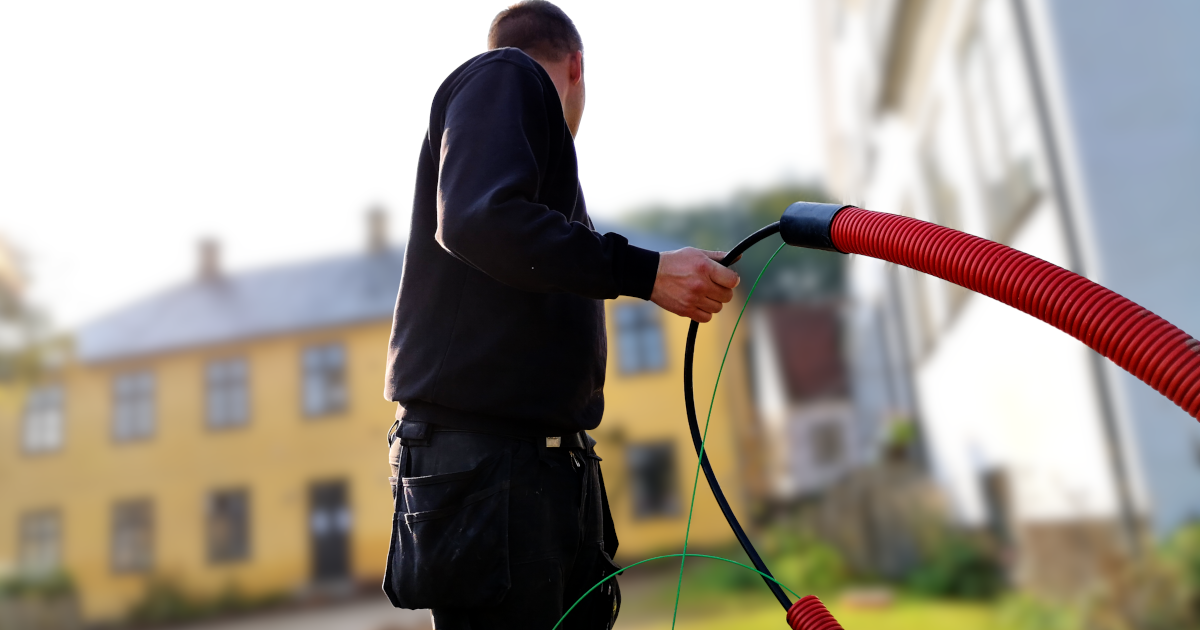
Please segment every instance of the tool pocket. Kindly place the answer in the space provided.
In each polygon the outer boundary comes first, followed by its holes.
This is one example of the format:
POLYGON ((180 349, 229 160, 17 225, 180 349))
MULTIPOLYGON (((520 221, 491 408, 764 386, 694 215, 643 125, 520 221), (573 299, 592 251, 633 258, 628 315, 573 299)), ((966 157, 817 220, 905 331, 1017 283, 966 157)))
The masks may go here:
POLYGON ((392 537, 385 580, 385 590, 394 606, 415 609, 442 607, 471 607, 496 605, 510 588, 508 545, 508 515, 511 454, 504 452, 486 459, 471 470, 418 477, 401 477, 398 484, 392 537))
POLYGON ((582 593, 595 584, 604 580, 596 589, 588 593, 564 621, 562 626, 563 630, 611 630, 615 624, 621 607, 621 592, 616 578, 605 579, 620 571, 620 567, 600 547, 592 547, 592 560, 587 570, 576 573, 568 587, 568 593, 582 593))

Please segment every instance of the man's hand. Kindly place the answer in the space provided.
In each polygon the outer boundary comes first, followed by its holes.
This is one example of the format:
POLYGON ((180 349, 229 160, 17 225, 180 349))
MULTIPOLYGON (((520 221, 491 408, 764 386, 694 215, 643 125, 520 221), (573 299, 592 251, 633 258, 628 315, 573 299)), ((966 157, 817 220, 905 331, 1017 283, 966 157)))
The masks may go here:
POLYGON ((725 252, 707 251, 689 247, 660 254, 658 271, 650 300, 669 312, 703 323, 710 321, 713 315, 721 310, 724 303, 728 303, 733 298, 733 290, 740 282, 739 274, 715 262, 725 257, 725 252))

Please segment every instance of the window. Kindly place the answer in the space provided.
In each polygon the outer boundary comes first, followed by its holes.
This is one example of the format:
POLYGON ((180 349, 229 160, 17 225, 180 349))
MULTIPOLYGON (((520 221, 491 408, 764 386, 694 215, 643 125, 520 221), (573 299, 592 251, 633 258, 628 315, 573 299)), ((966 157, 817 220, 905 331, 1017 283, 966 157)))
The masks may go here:
POLYGON ((245 360, 240 358, 209 361, 206 371, 206 386, 207 419, 210 427, 218 428, 244 425, 248 418, 247 364, 245 360))
POLYGON ((1001 18, 1005 12, 994 2, 988 2, 983 11, 993 14, 979 20, 965 40, 961 53, 962 86, 976 170, 982 180, 991 236, 1002 243, 1009 240, 1039 198, 1039 188, 1034 175, 1033 154, 1036 143, 1031 112, 1024 91, 1023 73, 1015 67, 1018 57, 1014 39, 1016 35, 1005 28, 1009 21, 1001 18))
POLYGON ((61 386, 55 385, 36 387, 31 392, 27 401, 23 420, 22 443, 25 451, 31 453, 49 452, 60 449, 64 440, 64 430, 63 391, 61 386))
POLYGON ((123 441, 147 438, 153 434, 155 421, 154 406, 154 378, 150 372, 143 371, 117 375, 114 384, 114 394, 115 402, 113 432, 116 440, 123 441))
POLYGON ((305 348, 303 355, 303 370, 304 374, 303 395, 303 404, 306 415, 313 416, 327 415, 344 410, 346 406, 345 365, 345 353, 341 344, 327 344, 305 348))
MULTIPOLYGON (((921 152, 919 163, 929 202, 929 208, 935 223, 957 230, 965 230, 960 191, 952 174, 959 175, 958 179, 961 183, 961 173, 953 170, 954 161, 950 138, 953 134, 945 116, 936 117, 936 122, 921 152)), ((941 288, 940 293, 945 302, 945 310, 939 313, 939 319, 944 326, 956 314, 971 292, 958 285, 942 280, 927 279, 941 288)))
POLYGON ((921 175, 929 195, 930 209, 936 224, 962 231, 963 225, 959 205, 959 192, 948 176, 945 156, 947 152, 943 144, 945 134, 940 125, 935 135, 928 139, 927 144, 921 152, 920 157, 921 175))
POLYGON ((249 557, 249 508, 248 493, 241 489, 217 491, 210 495, 207 510, 207 527, 208 555, 210 562, 216 563, 243 560, 249 557))
POLYGON ((657 371, 665 368, 665 353, 661 314, 656 306, 650 303, 630 303, 615 305, 617 325, 619 367, 621 372, 630 374, 649 371, 657 371))
POLYGON ((627 447, 626 454, 630 472, 634 513, 636 518, 648 518, 662 516, 672 516, 678 513, 679 505, 676 482, 673 446, 669 443, 631 445, 627 447))
POLYGON ((153 562, 153 542, 154 534, 153 503, 148 500, 119 501, 114 507, 112 530, 112 567, 115 572, 143 572, 151 569, 153 562))
POLYGON ((61 561, 61 525, 59 513, 53 510, 44 510, 23 515, 20 521, 19 562, 20 568, 23 573, 36 575, 49 573, 59 568, 61 561))

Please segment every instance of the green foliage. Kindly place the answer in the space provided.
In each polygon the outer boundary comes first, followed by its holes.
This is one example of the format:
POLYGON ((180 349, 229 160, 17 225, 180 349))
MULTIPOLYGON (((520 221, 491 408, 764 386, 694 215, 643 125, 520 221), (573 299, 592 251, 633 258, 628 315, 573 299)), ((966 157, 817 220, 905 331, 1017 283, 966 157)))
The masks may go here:
MULTIPOLYGON (((752 590, 762 587, 763 581, 759 574, 728 563, 697 558, 689 558, 687 564, 690 568, 685 579, 684 589, 708 596, 715 593, 752 590)), ((738 558, 741 554, 740 549, 728 549, 716 554, 723 557, 738 558)))
POLYGON ((16 575, 0 581, 0 600, 8 599, 35 598, 48 600, 72 597, 76 592, 74 583, 70 576, 64 572, 59 571, 40 575, 16 575))
POLYGON ((888 427, 884 442, 886 447, 891 448, 909 448, 917 439, 917 426, 912 420, 908 418, 893 421, 888 427))
POLYGON ((845 584, 849 576, 845 561, 839 552, 833 546, 814 538, 805 538, 789 550, 776 557, 771 564, 775 576, 798 593, 805 594, 832 595, 845 584))
POLYGON ((907 586, 914 592, 925 596, 970 599, 987 599, 996 596, 1002 589, 1004 584, 1002 567, 995 557, 981 545, 961 536, 949 536, 934 550, 927 562, 911 573, 907 580, 907 586))
POLYGON ((1156 553, 1145 553, 1135 559, 1121 558, 1105 558, 1101 565, 1100 580, 1081 602, 1085 621, 1084 630, 1179 630, 1200 628, 1200 620, 1196 609, 1198 598, 1196 578, 1196 569, 1200 559, 1196 527, 1188 525, 1160 545, 1156 553))
POLYGON ((198 598, 187 593, 175 582, 160 577, 151 579, 147 584, 144 595, 130 610, 128 616, 130 622, 137 626, 156 625, 186 622, 228 615, 273 606, 281 602, 283 596, 275 595, 253 598, 245 596, 233 585, 228 586, 214 598, 198 598))
POLYGON ((1027 595, 1015 595, 1002 602, 998 615, 1000 628, 1004 630, 1081 630, 1083 621, 1080 612, 1076 609, 1027 595))
POLYGON ((192 620, 205 616, 201 606, 191 600, 177 585, 170 581, 156 578, 148 583, 142 599, 130 610, 129 619, 136 624, 157 624, 192 620))
POLYGON ((1200 523, 1191 523, 1180 528, 1163 545, 1161 554, 1164 562, 1173 567, 1178 572, 1186 587, 1190 592, 1197 605, 1196 611, 1200 612, 1200 523))
MULTIPOLYGON (((681 207, 658 206, 637 210, 625 216, 623 220, 634 228, 675 240, 682 244, 704 249, 727 251, 743 238, 762 227, 778 220, 788 205, 797 201, 827 201, 827 196, 816 188, 791 185, 740 194, 729 201, 681 207)), ((790 248, 777 258, 753 297, 754 301, 769 302, 792 301, 825 298, 840 295, 844 288, 844 256, 835 253, 795 248, 790 248)), ((735 266, 744 274, 760 270, 774 248, 765 245, 751 249, 735 266)))
POLYGON ((834 595, 850 578, 849 567, 838 549, 819 537, 791 524, 780 524, 766 536, 764 550, 768 564, 777 578, 800 594, 816 594, 826 597, 834 595))
POLYGON ((1145 554, 1134 560, 1117 557, 1101 558, 1094 585, 1072 603, 1052 602, 1026 595, 1011 597, 1002 604, 1000 618, 1002 630, 1186 630, 1200 627, 1200 528, 1198 524, 1183 527, 1164 542, 1155 553, 1145 554))
MULTIPOLYGON (((763 546, 764 558, 776 579, 799 594, 818 594, 822 596, 832 596, 848 581, 849 573, 841 554, 832 546, 816 538, 777 530, 767 535, 763 546)), ((756 592, 764 589, 762 577, 755 572, 721 562, 688 559, 689 568, 684 587, 685 591, 708 596, 726 592, 756 592)), ((742 552, 739 546, 716 552, 720 556, 740 559, 742 552)), ((750 565, 749 559, 740 560, 750 565)))

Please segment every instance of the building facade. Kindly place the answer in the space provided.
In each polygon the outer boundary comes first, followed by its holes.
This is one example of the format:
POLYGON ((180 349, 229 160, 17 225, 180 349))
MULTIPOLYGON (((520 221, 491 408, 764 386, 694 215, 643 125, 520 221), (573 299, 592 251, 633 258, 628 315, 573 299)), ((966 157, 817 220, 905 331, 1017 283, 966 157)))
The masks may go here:
MULTIPOLYGON (((831 184, 840 200, 871 209, 913 216, 1001 242, 1082 274, 1123 294, 1194 334, 1200 330, 1200 298, 1186 289, 1200 266, 1200 251, 1189 242, 1200 227, 1200 75, 1192 69, 1200 47, 1189 34, 1200 26, 1200 6, 1182 2, 1139 4, 1074 0, 821 0, 816 32, 819 39, 831 184)), ((1017 574, 1065 584, 1087 572, 1088 566, 1063 560, 1057 550, 1083 540, 1083 547, 1125 549, 1147 533, 1166 534, 1200 514, 1200 426, 1169 401, 1066 335, 1008 307, 948 283, 871 259, 851 260, 856 303, 852 325, 857 403, 865 424, 899 413, 919 417, 933 472, 948 491, 960 521, 1008 533, 1021 552, 1017 574)))
MULTIPOLYGON (((380 396, 391 315, 404 252, 376 241, 367 253, 228 276, 218 268, 215 245, 204 246, 199 277, 106 316, 78 331, 75 357, 37 382, 0 386, 0 568, 6 573, 64 571, 78 584, 84 617, 91 621, 118 619, 142 598, 152 580, 167 580, 195 597, 214 597, 233 588, 246 595, 299 594, 380 582, 392 523, 385 437, 396 408, 380 396)), ((682 358, 687 322, 640 300, 624 298, 608 303, 609 353, 606 418, 595 435, 621 543, 619 560, 627 562, 681 545, 695 463, 682 404, 682 358)), ((750 416, 740 356, 730 362, 713 415, 709 451, 729 490, 736 489, 742 464, 734 420, 750 416)), ((733 316, 719 318, 699 343, 696 361, 697 387, 712 386, 733 316)), ((701 547, 724 544, 731 536, 706 488, 700 487, 691 540, 701 547)))
POLYGON ((840 304, 833 299, 819 302, 768 304, 757 307, 754 313, 750 344, 754 376, 754 393, 763 435, 763 458, 771 501, 786 504, 824 491, 854 469, 869 463, 874 458, 877 436, 861 434, 855 417, 843 354, 840 304))

